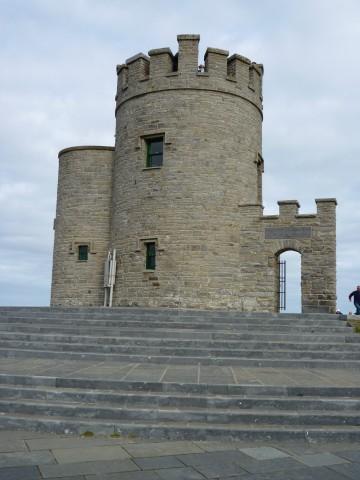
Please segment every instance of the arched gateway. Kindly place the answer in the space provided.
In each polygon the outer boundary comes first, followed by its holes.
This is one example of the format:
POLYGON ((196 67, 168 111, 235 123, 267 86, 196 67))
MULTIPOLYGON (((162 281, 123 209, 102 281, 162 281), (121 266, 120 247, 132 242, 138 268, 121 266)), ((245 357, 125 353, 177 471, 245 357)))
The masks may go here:
POLYGON ((178 35, 179 51, 175 56, 168 48, 149 50, 149 56, 140 53, 117 67, 118 83, 116 102, 116 147, 71 147, 59 153, 59 174, 52 284, 52 305, 70 306, 75 305, 100 306, 104 301, 104 286, 109 287, 108 279, 104 279, 105 265, 116 250, 117 270, 112 269, 111 297, 113 306, 131 305, 160 307, 225 308, 247 311, 277 311, 276 256, 283 249, 292 249, 301 252, 303 260, 303 312, 335 312, 335 199, 317 199, 317 214, 299 215, 297 201, 281 201, 279 216, 264 216, 262 204, 262 85, 263 67, 238 54, 230 56, 226 50, 208 48, 205 55, 205 68, 199 68, 198 55, 199 35, 178 35))

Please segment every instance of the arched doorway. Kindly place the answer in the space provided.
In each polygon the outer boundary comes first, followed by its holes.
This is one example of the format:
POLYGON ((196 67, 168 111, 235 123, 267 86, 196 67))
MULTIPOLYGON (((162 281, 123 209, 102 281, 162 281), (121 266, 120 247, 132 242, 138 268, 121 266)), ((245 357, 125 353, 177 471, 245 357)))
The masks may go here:
POLYGON ((277 297, 277 310, 282 313, 302 313, 301 271, 301 254, 297 251, 288 249, 280 252, 277 255, 277 297))

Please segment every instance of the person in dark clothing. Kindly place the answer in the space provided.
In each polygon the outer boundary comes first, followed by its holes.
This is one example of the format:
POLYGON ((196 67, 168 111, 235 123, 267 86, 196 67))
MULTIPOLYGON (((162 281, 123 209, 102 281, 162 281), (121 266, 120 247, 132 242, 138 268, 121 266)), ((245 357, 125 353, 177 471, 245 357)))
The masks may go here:
POLYGON ((356 309, 355 315, 360 315, 360 285, 358 285, 356 290, 352 292, 349 296, 349 302, 353 296, 354 305, 356 309))

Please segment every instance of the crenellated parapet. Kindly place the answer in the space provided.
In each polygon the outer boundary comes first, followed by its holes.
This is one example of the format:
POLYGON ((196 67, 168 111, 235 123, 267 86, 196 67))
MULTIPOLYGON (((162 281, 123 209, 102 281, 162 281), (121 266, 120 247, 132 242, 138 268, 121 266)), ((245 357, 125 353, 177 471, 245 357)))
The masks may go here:
POLYGON ((184 89, 218 91, 238 96, 254 104, 262 112, 262 87, 263 65, 252 62, 244 56, 236 54, 229 57, 229 51, 216 48, 206 48, 203 65, 199 65, 198 55, 200 35, 177 35, 179 47, 175 56, 169 48, 151 49, 147 55, 140 53, 126 60, 125 64, 117 65, 118 82, 116 100, 116 108, 131 98, 153 92, 168 90, 184 89))
MULTIPOLYGON (((261 204, 240 204, 240 248, 244 266, 240 267, 243 281, 254 286, 254 291, 258 293, 257 304, 261 303, 264 310, 279 309, 279 260, 282 253, 288 251, 295 251, 301 255, 301 287, 302 309, 304 313, 317 312, 335 313, 336 307, 336 210, 337 202, 335 198, 316 199, 316 212, 307 214, 299 213, 300 203, 296 200, 288 200, 278 201, 279 213, 275 215, 263 215, 261 204)), ((249 296, 246 300, 247 308, 251 308, 253 298, 249 296)))
MULTIPOLYGON (((301 254, 301 280, 302 306, 303 312, 320 312, 335 313, 336 305, 336 210, 337 202, 335 198, 315 199, 317 207, 317 212, 313 214, 299 214, 299 203, 295 200, 279 201, 279 215, 269 215, 261 217, 261 227, 260 234, 263 242, 262 249, 268 260, 269 266, 273 265, 276 272, 278 258, 282 252, 290 250, 296 251, 301 254)), ((276 273, 274 278, 277 283, 276 273)))
POLYGON ((335 198, 325 198, 321 199, 315 199, 317 208, 317 212, 312 214, 299 214, 300 203, 296 200, 288 200, 278 201, 279 209, 279 215, 265 215, 261 218, 265 221, 284 223, 306 220, 307 221, 313 221, 314 225, 318 220, 323 225, 326 223, 332 223, 335 219, 337 202, 335 198))

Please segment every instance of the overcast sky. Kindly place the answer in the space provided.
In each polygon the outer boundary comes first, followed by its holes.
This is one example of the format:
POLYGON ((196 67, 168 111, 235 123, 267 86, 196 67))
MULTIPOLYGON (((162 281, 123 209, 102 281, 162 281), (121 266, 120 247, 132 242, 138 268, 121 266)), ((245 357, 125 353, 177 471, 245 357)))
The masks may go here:
POLYGON ((116 87, 115 66, 138 52, 168 46, 176 53, 177 48, 176 35, 180 33, 197 33, 201 35, 200 51, 201 57, 208 46, 226 49, 246 56, 265 66, 264 90, 263 156, 265 160, 264 193, 265 214, 277 213, 277 199, 298 199, 301 205, 301 213, 315 213, 315 198, 336 197, 338 201, 338 244, 337 249, 338 307, 346 313, 352 308, 346 297, 360 281, 359 227, 360 223, 359 195, 360 185, 360 103, 359 99, 360 79, 360 0, 223 0, 219 2, 200 0, 165 1, 81 0, 0 0, 0 305, 48 305, 51 279, 53 235, 57 183, 58 151, 68 146, 89 144, 114 145, 114 99, 116 87))

